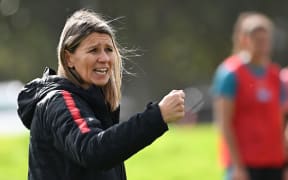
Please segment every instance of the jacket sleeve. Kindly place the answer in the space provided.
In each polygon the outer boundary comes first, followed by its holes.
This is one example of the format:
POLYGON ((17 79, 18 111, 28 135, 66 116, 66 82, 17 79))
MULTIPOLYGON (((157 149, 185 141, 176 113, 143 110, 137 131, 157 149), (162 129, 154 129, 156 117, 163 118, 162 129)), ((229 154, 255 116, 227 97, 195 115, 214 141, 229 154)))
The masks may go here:
POLYGON ((53 134, 54 144, 57 149, 65 154, 69 158, 85 167, 91 166, 97 169, 108 169, 124 161, 137 152, 150 144, 163 133, 168 130, 167 124, 163 121, 158 104, 149 104, 144 112, 132 116, 129 120, 119 124, 114 125, 104 131, 101 127, 101 121, 97 119, 86 103, 82 101, 79 97, 71 95, 64 97, 63 94, 57 94, 53 100, 47 107, 44 114, 45 119, 50 122, 51 132, 53 134))

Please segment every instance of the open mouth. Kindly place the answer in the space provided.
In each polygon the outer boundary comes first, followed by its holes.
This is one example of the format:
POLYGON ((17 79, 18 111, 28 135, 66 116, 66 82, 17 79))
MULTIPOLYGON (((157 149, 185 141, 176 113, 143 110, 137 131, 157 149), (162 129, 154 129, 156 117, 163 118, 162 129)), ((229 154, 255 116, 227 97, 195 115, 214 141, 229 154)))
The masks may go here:
POLYGON ((96 68, 92 70, 98 74, 102 75, 106 75, 108 72, 108 68, 96 68))

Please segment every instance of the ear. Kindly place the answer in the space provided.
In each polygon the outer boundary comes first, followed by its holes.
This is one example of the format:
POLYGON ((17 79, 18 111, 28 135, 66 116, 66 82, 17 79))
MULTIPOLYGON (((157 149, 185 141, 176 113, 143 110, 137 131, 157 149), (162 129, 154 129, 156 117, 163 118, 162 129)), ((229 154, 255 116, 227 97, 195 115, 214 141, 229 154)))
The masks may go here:
POLYGON ((69 51, 65 50, 64 55, 67 65, 69 68, 73 68, 74 66, 73 59, 72 55, 69 51))

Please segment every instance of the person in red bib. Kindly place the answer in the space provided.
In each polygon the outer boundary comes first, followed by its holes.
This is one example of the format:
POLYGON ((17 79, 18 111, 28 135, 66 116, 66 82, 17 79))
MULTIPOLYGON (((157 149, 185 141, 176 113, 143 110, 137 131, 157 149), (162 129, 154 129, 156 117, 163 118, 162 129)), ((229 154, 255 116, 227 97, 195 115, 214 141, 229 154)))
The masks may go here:
MULTIPOLYGON (((288 100, 286 97, 284 101, 282 104, 283 111, 284 117, 284 126, 285 130, 284 131, 286 147, 286 154, 288 154, 288 121, 288 100)), ((284 90, 287 95, 288 93, 288 67, 284 67, 280 72, 280 78, 283 84, 284 90)), ((288 165, 287 160, 286 158, 286 162, 284 170, 284 179, 287 180, 288 180, 288 165)))
POLYGON ((218 68, 215 75, 212 89, 214 98, 213 101, 213 106, 215 118, 219 124, 221 132, 221 140, 220 145, 222 162, 226 169, 225 180, 282 180, 283 176, 283 167, 285 159, 283 128, 283 118, 281 108, 281 102, 284 97, 283 90, 279 75, 280 69, 276 64, 272 63, 270 58, 271 50, 271 44, 273 25, 270 19, 266 16, 260 13, 254 12, 245 12, 240 15, 235 25, 233 37, 233 43, 234 45, 233 54, 221 63, 218 68))

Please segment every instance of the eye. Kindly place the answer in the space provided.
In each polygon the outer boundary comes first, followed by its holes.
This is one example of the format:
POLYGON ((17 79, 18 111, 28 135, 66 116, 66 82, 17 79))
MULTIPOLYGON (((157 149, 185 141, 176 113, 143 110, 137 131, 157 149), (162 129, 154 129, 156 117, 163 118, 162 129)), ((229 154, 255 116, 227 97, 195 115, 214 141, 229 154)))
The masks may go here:
POLYGON ((113 52, 113 48, 109 47, 108 47, 104 49, 106 50, 104 51, 109 52, 113 52))
POLYGON ((98 48, 94 48, 90 50, 89 53, 97 53, 98 52, 98 48))

